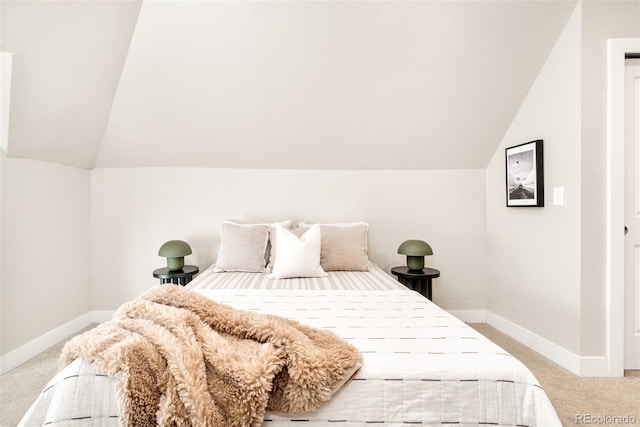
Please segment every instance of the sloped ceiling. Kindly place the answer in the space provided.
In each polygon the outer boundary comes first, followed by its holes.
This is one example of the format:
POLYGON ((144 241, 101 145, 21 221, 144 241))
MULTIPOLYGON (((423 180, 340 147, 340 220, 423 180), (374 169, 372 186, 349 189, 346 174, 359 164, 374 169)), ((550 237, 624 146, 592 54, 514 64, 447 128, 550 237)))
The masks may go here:
POLYGON ((2 2, 2 48, 14 52, 14 77, 8 154, 85 167, 184 166, 242 168, 374 169, 485 168, 576 4, 572 1, 469 1, 156 1, 134 2, 2 2))
POLYGON ((142 2, 96 1, 10 1, 0 0, 1 16, 0 48, 13 53, 13 59, 8 156, 30 158, 86 168, 93 168, 100 148, 117 86, 140 7, 142 2))

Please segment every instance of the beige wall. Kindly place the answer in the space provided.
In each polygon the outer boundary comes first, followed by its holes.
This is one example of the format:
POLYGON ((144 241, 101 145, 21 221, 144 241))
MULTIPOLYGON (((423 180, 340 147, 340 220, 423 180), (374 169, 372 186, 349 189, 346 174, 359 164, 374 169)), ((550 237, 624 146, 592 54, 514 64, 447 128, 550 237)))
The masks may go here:
POLYGON ((215 261, 219 240, 218 227, 222 220, 267 221, 288 218, 298 221, 340 221, 363 220, 370 222, 370 257, 384 269, 404 263, 404 258, 396 253, 397 246, 407 238, 427 239, 436 253, 427 259, 427 264, 440 269, 443 276, 435 281, 435 301, 445 308, 463 310, 484 308, 486 299, 484 216, 485 170, 417 171, 345 171, 243 170, 183 168, 96 169, 92 171, 38 161, 2 157, 2 208, 1 318, 2 330, 1 355, 5 354, 75 319, 97 310, 114 310, 122 303, 158 283, 151 275, 152 270, 163 265, 165 260, 157 255, 158 247, 168 239, 186 239, 195 251, 186 261, 205 268, 215 261))
POLYGON ((579 5, 558 40, 487 169, 487 227, 488 311, 512 322, 574 353, 579 355, 580 307, 580 45, 580 10, 579 5), (505 148, 538 139, 544 139, 545 208, 509 208, 505 207, 505 148), (553 206, 552 201, 553 187, 564 187, 565 206, 553 206))
POLYGON ((90 171, 45 162, 2 157, 1 204, 2 212, 1 234, 2 238, 1 279, 1 354, 5 354, 67 322, 91 311, 90 289, 90 171))
POLYGON ((585 1, 578 6, 487 170, 487 206, 488 310, 505 318, 582 357, 607 355, 606 342, 605 228, 606 214, 606 43, 608 38, 640 36, 640 1, 585 1), (504 208, 503 197, 494 193, 496 184, 504 179, 504 147, 536 138, 545 139, 546 207, 538 213, 504 208), (509 237, 509 231, 515 233, 523 223, 531 243, 526 246, 546 251, 521 256, 515 267, 503 261, 513 252, 518 239, 509 237), (562 207, 551 206, 552 186, 564 186, 566 193, 566 205, 562 207), (535 259, 536 269, 531 271, 524 260, 535 259), (528 302, 521 305, 508 300, 510 296, 528 302))
POLYGON ((362 220, 370 223, 369 252, 371 259, 386 270, 406 262, 395 252, 402 241, 412 238, 427 240, 432 246, 435 254, 426 260, 426 264, 442 270, 442 277, 434 281, 435 301, 447 309, 484 309, 486 299, 485 248, 485 170, 393 171, 255 170, 192 168, 126 168, 122 169, 96 169, 92 171, 93 264, 92 271, 92 306, 94 310, 111 310, 159 282, 151 276, 153 270, 164 265, 166 261, 157 255, 158 249, 165 240, 183 239, 190 243, 195 253, 185 260, 204 269, 215 261, 219 243, 219 223, 228 219, 250 222, 283 220, 329 222, 362 220))
POLYGON ((582 182, 581 227, 583 242, 581 248, 582 263, 581 270, 582 281, 581 300, 581 354, 586 356, 606 354, 606 299, 605 275, 606 243, 605 239, 606 209, 606 61, 607 54, 606 43, 608 38, 631 37, 640 37, 640 1, 583 1, 582 48, 582 98, 581 107, 582 115, 581 128, 582 138, 581 142, 582 182))

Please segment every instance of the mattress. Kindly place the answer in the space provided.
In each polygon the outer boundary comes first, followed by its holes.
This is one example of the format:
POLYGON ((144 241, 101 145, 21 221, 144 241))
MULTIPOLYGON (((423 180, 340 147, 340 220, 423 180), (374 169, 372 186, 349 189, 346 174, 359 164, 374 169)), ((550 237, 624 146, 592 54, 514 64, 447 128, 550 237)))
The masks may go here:
MULTIPOLYGON (((313 280, 297 279, 274 280, 261 273, 215 273, 207 269, 187 286, 217 301, 242 309, 288 317, 317 328, 329 329, 358 348, 363 356, 363 365, 353 378, 336 393, 332 399, 314 412, 288 417, 267 413, 264 426, 324 426, 328 425, 353 426, 377 425, 394 426, 420 425, 495 426, 561 426, 560 422, 547 396, 534 376, 521 362, 474 330, 416 292, 406 289, 376 266, 369 272, 331 272, 328 277, 313 280)), ((114 380, 101 374, 84 362, 76 361, 58 374, 45 389, 24 418, 22 425, 76 425, 107 426, 118 425, 118 414, 114 380)))
POLYGON ((234 272, 219 273, 214 271, 212 266, 201 273, 185 287, 198 290, 205 289, 223 289, 282 290, 360 290, 364 291, 373 290, 405 290, 406 288, 387 274, 375 264, 370 263, 370 269, 366 271, 330 271, 326 277, 275 279, 264 273, 234 272))

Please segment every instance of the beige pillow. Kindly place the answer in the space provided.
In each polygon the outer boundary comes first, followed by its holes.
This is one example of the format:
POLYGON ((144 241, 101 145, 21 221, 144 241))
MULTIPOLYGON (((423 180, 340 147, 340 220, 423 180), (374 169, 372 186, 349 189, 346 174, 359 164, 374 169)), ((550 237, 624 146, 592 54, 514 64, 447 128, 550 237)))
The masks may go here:
POLYGON ((261 224, 239 224, 225 220, 221 225, 220 229, 221 233, 221 244, 214 270, 218 272, 227 271, 264 272, 266 264, 265 259, 265 255, 269 234, 269 226, 261 224))
POLYGON ((234 221, 227 221, 235 224, 242 225, 266 225, 269 229, 269 239, 265 253, 265 260, 267 267, 267 271, 271 271, 272 266, 275 258, 275 248, 276 242, 275 229, 275 225, 279 224, 288 230, 291 228, 292 223, 291 219, 278 222, 274 223, 264 223, 244 224, 234 221))
MULTIPOLYGON (((361 222, 354 223, 343 223, 321 224, 321 265, 325 271, 368 271, 370 268, 367 249, 369 223, 361 222)), ((309 227, 312 224, 300 223, 299 226, 303 228, 309 227)))

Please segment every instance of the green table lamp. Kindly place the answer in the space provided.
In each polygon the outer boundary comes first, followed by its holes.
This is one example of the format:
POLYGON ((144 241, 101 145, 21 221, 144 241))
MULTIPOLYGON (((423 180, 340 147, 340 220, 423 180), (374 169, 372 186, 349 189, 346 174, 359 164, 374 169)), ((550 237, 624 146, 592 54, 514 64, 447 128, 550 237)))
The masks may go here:
POLYGON ((424 268, 424 256, 433 254, 433 251, 429 244, 421 240, 407 240, 400 245, 397 252, 407 256, 407 266, 410 270, 419 271, 424 268))
POLYGON ((181 270, 184 265, 184 257, 188 255, 192 254, 192 250, 188 243, 180 240, 171 240, 164 243, 160 248, 158 254, 160 256, 167 257, 167 266, 170 271, 174 271, 181 270))

